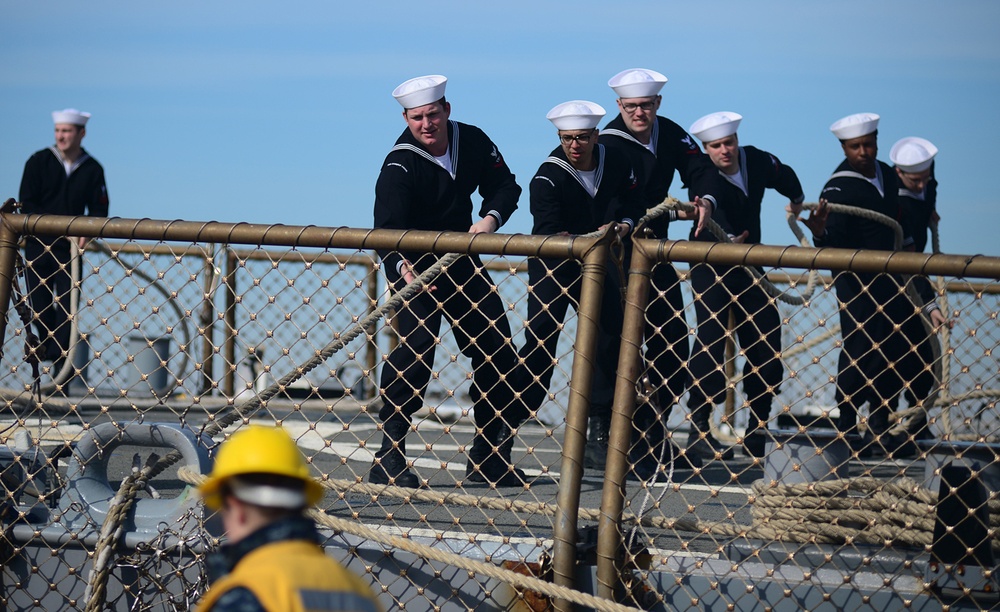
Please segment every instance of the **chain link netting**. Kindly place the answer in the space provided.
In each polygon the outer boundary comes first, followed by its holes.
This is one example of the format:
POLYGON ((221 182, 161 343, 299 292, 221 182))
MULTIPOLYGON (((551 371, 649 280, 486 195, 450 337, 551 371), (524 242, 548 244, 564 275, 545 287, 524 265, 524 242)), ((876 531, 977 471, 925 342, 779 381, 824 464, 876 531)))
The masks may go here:
MULTIPOLYGON (((251 422, 280 424, 293 436, 328 492, 319 509, 331 553, 371 583, 386 605, 409 609, 541 609, 573 593, 543 593, 524 575, 551 579, 561 488, 574 484, 564 473, 574 362, 583 358, 595 364, 588 452, 626 440, 627 469, 620 484, 586 456, 570 457, 584 469, 578 492, 577 561, 581 577, 597 562, 597 527, 606 490, 619 484, 624 495, 621 603, 633 606, 767 608, 782 600, 804 608, 878 592, 883 602, 926 600, 945 607, 958 597, 934 585, 938 563, 986 566, 979 584, 967 577, 965 596, 992 580, 1000 475, 997 471, 1000 286, 995 279, 932 279, 936 302, 955 327, 930 331, 924 304, 914 302, 906 287, 920 281, 895 274, 827 270, 802 304, 783 302, 762 285, 761 276, 792 295, 805 289, 808 270, 763 266, 756 275, 737 265, 675 260, 626 279, 609 263, 603 287, 619 301, 629 281, 652 283, 643 321, 630 431, 619 437, 596 407, 613 390, 600 374, 610 346, 598 337, 595 355, 578 353, 580 263, 568 277, 553 266, 532 274, 524 257, 483 255, 450 261, 425 290, 407 298, 317 368, 302 369, 395 295, 371 251, 293 246, 285 248, 175 241, 96 240, 66 267, 73 278, 67 341, 40 323, 31 325, 40 340, 61 350, 41 354, 42 400, 33 397, 23 322, 8 316, 2 360, 3 600, 8 608, 87 609, 89 595, 102 592, 104 609, 188 610, 208 585, 203 562, 221 536, 192 492, 193 478, 182 469, 164 470, 141 482, 135 506, 107 553, 99 549, 115 493, 124 479, 173 449, 127 445, 118 437, 95 437, 97 451, 81 456, 80 443, 102 425, 121 431, 157 423, 184 429, 207 455, 231 432, 251 422), (401 379, 419 406, 405 422, 405 469, 416 475, 419 489, 370 482, 392 417, 401 413, 385 396, 388 381, 401 379), (496 407, 508 434, 487 441, 525 476, 518 484, 475 478, 476 445, 491 419, 476 418, 476 406, 496 407), (946 533, 985 534, 950 557, 941 548, 940 484, 983 529, 958 520, 946 533), (428 370, 427 388, 384 372, 395 350, 420 343, 407 364, 428 370), (95 493, 74 485, 92 462, 109 487, 95 493), (495 298, 503 322, 476 327, 467 322, 495 298), (449 554, 511 571, 497 575, 448 563, 449 554), (506 355, 512 368, 494 380, 476 373, 506 355), (524 407, 525 419, 507 418, 496 397, 524 407), (351 522, 398 540, 371 543, 351 522), (430 303, 413 327, 400 312, 430 303), (468 290, 463 308, 452 308, 449 299, 468 290), (488 295, 470 295, 477 283, 489 287, 488 295), (107 565, 107 576, 94 577, 97 562, 107 565), (507 343, 487 344, 497 330, 507 343), (544 360, 527 356, 544 345, 544 360), (549 309, 559 298, 570 308, 549 309), (234 425, 215 430, 232 414, 234 425)), ((619 310, 614 345, 628 335, 619 310)), ((615 319, 587 321, 605 335, 615 319)))

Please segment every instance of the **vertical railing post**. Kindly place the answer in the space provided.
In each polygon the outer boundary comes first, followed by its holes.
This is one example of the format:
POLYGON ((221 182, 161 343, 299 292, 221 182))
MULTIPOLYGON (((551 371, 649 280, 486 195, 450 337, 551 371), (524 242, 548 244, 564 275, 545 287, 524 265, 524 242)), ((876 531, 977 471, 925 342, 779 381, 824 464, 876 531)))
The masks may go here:
MULTIPOLYGON (((375 394, 375 384, 368 384, 369 380, 374 381, 376 377, 376 369, 379 355, 377 338, 378 324, 366 331, 367 337, 365 363, 365 381, 363 381, 364 399, 371 399, 375 394)), ((368 316, 372 315, 378 307, 378 265, 373 261, 369 267, 366 279, 368 299, 368 306, 366 312, 368 316)))
POLYGON ((235 372, 236 358, 235 354, 236 302, 237 289, 236 284, 236 273, 238 262, 237 254, 229 248, 226 252, 225 287, 225 306, 224 316, 225 322, 224 331, 225 335, 224 342, 224 356, 226 367, 223 384, 223 394, 227 397, 233 397, 235 392, 235 372))
MULTIPOLYGON (((578 312, 578 323, 571 377, 559 487, 557 498, 557 511, 553 536, 553 580, 556 585, 575 588, 576 558, 578 532, 577 528, 590 397, 597 345, 598 326, 609 248, 607 236, 598 241, 584 256, 582 264, 581 294, 578 312)), ((553 605, 558 612, 572 611, 572 603, 557 598, 553 605)))
POLYGON ((736 361, 735 318, 733 311, 730 307, 726 324, 728 333, 725 343, 724 369, 726 378, 726 385, 723 423, 728 424, 731 432, 735 435, 735 421, 736 401, 735 386, 733 382, 736 378, 736 361))
MULTIPOLYGON (((12 229, 7 222, 7 213, 0 213, 0 339, 5 338, 6 324, 12 290, 12 284, 17 281, 15 271, 15 263, 20 235, 12 229)), ((0 345, 0 356, 5 348, 0 345)))
POLYGON ((215 266, 216 245, 213 243, 206 246, 207 252, 204 264, 204 299, 200 316, 201 322, 202 348, 200 369, 202 378, 200 386, 200 394, 210 393, 213 387, 214 373, 214 343, 215 301, 218 295, 213 293, 214 283, 216 277, 215 266))
POLYGON ((628 454, 631 443, 632 424, 637 395, 636 382, 642 375, 642 349, 645 324, 645 312, 649 294, 651 271, 654 262, 640 246, 639 242, 655 242, 636 240, 628 274, 620 354, 618 364, 611 424, 609 446, 598 529, 597 566, 597 596, 619 602, 623 591, 622 574, 624 567, 624 537, 621 527, 625 496, 625 480, 628 468, 628 454))

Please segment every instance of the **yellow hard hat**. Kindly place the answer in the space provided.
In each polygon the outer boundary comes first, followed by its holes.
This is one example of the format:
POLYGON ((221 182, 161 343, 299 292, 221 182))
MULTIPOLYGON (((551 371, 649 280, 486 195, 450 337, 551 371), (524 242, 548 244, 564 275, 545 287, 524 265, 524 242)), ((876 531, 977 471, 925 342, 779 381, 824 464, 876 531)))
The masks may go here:
POLYGON ((223 505, 219 493, 224 482, 234 477, 251 474, 272 474, 304 481, 305 502, 309 505, 317 504, 324 495, 323 487, 311 478, 302 454, 290 436, 282 428, 253 425, 236 433, 221 445, 211 474, 198 489, 209 509, 217 510, 223 505))

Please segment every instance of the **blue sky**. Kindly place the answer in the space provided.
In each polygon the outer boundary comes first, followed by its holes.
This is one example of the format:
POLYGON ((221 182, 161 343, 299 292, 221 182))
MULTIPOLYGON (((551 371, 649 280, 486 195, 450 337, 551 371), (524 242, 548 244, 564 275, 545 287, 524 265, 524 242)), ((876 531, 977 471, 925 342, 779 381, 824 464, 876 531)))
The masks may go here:
MULTIPOLYGON (((525 190, 520 209, 504 231, 530 232, 527 185, 536 168, 556 144, 555 131, 544 115, 555 104, 580 97, 614 109, 614 96, 606 81, 622 69, 646 66, 668 75, 661 112, 686 128, 701 115, 724 109, 742 113, 741 142, 769 150, 797 170, 810 202, 843 156, 828 126, 839 117, 862 111, 882 114, 879 157, 887 162, 890 145, 903 136, 923 136, 938 145, 942 247, 945 252, 997 254, 996 149, 1000 136, 996 101, 1000 96, 1000 3, 982 0, 956 2, 672 2, 402 2, 350 3, 328 2, 86 2, 58 0, 42 2, 4 2, 0 7, 0 93, 0 199, 16 197, 24 162, 31 153, 52 143, 50 111, 71 106, 93 113, 84 146, 105 165, 114 216, 370 227, 374 184, 383 158, 404 126, 391 89, 409 77, 431 73, 447 74, 454 119, 481 126, 496 141, 525 190)), ((784 201, 776 193, 765 200, 764 242, 793 244, 781 211, 784 201)))

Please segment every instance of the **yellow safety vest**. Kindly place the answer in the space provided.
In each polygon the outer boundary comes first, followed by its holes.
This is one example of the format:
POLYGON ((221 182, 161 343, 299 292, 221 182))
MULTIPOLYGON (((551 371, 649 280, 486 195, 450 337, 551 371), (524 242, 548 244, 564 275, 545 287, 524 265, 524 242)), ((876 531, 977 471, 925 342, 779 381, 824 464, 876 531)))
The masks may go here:
POLYGON ((251 591, 268 612, 313 612, 326 611, 349 612, 380 612, 381 609, 367 584, 324 553, 323 549, 314 543, 302 540, 290 540, 265 545, 249 553, 239 561, 231 573, 217 581, 200 601, 198 611, 209 611, 221 595, 235 587, 244 587, 251 591))

